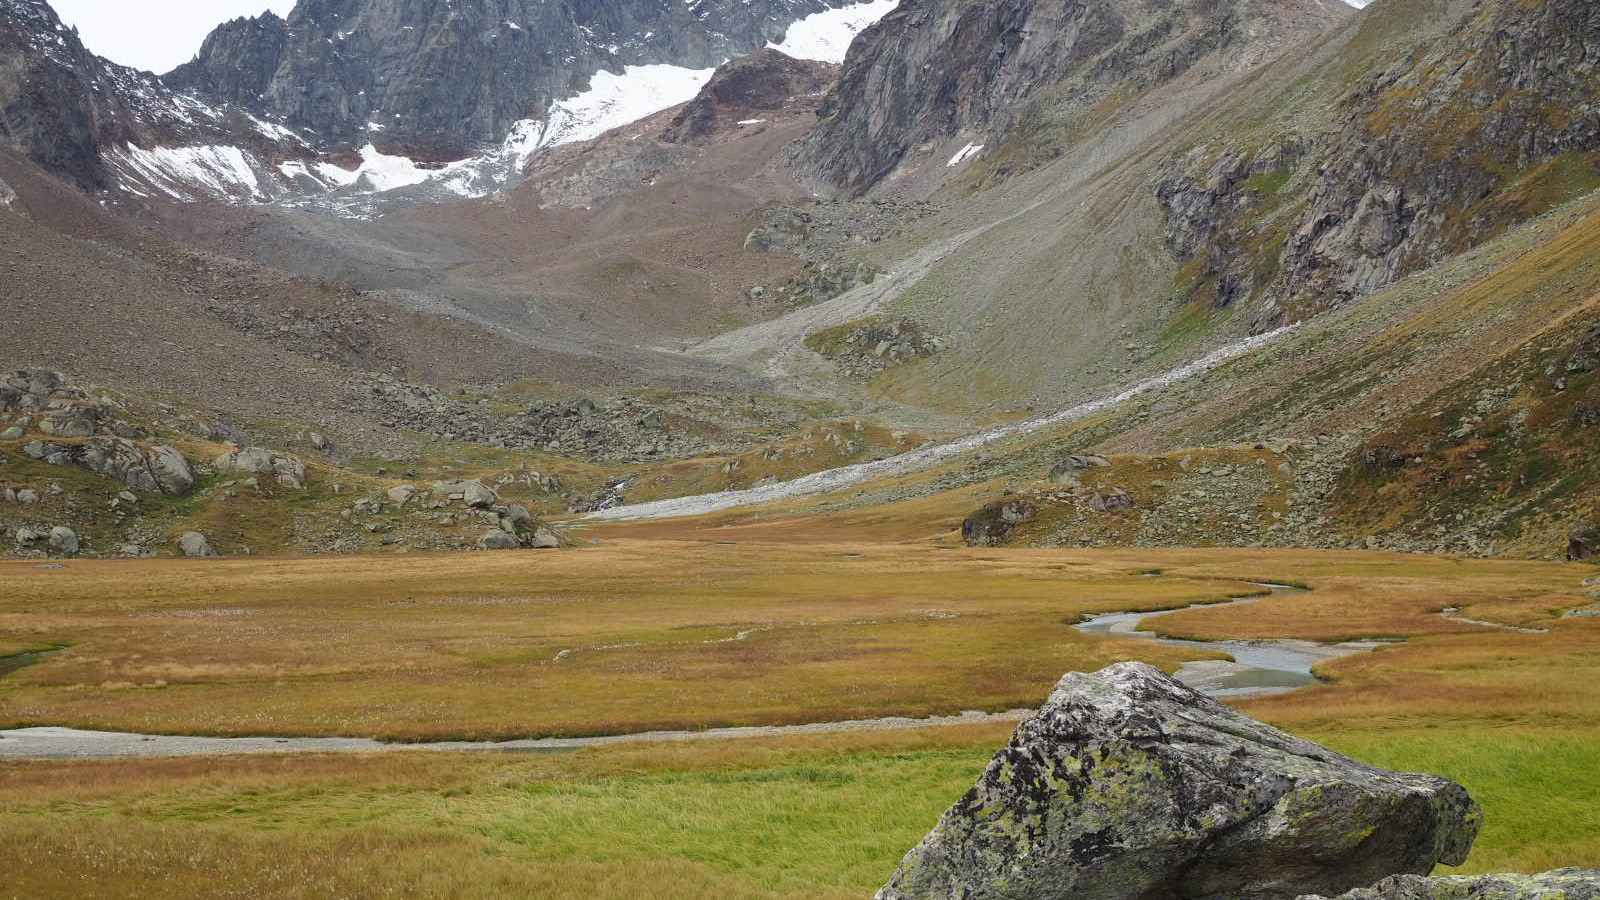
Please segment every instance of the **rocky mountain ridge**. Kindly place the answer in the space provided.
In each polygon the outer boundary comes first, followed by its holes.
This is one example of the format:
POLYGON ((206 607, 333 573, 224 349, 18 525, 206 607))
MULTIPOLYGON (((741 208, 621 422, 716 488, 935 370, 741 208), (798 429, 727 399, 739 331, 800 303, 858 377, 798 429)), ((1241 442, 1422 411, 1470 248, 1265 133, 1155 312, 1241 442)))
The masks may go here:
POLYGON ((302 0, 284 20, 270 14, 226 23, 208 37, 194 60, 163 76, 174 88, 245 106, 315 133, 321 142, 357 147, 372 139, 388 152, 424 161, 458 160, 504 140, 518 121, 541 118, 552 103, 586 90, 594 73, 657 64, 707 70, 781 39, 792 22, 841 4, 834 0, 685 0, 608 2, 513 0, 492 4, 396 4, 359 0, 302 0))
POLYGON ((1600 17, 1589 3, 1448 3, 1437 9, 1396 1, 1373 13, 1437 22, 1441 32, 1376 71, 1362 74, 1335 101, 1331 118, 1285 117, 1195 149, 1163 178, 1158 190, 1169 217, 1167 241, 1180 258, 1194 265, 1193 296, 1218 307, 1242 304, 1259 329, 1298 320, 1376 290, 1474 245, 1600 181, 1600 17))
MULTIPOLYGON (((1099 105, 1118 106, 1149 87, 1179 77, 1198 66, 1234 71, 1252 68, 1291 45, 1354 14, 1344 4, 1302 0, 1287 3, 1232 0, 1175 3, 1151 0, 1114 4, 1094 2, 1045 3, 1034 0, 909 0, 860 36, 846 60, 840 83, 821 107, 819 125, 802 148, 803 165, 846 192, 860 194, 882 181, 919 146, 970 135, 969 148, 997 144, 1004 134, 1023 122, 1068 121, 1095 113, 1099 105)), ((955 166, 971 154, 958 154, 949 164, 955 166)))

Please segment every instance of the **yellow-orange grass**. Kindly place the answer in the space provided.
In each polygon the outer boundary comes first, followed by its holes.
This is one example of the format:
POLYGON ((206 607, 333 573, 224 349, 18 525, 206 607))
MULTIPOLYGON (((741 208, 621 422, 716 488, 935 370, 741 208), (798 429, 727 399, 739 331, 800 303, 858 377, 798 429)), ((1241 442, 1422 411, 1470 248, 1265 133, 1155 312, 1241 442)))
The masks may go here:
POLYGON ((609 733, 662 728, 819 721, 893 714, 919 715, 1036 705, 1061 674, 1134 656, 1168 666, 1196 655, 1146 642, 1090 638, 1069 627, 1081 614, 1124 609, 1157 609, 1262 590, 1243 579, 1291 580, 1316 588, 1246 606, 1183 612, 1153 623, 1162 630, 1197 637, 1501 636, 1436 614, 1446 604, 1529 624, 1547 620, 1552 609, 1578 603, 1581 567, 1361 554, 1270 551, 975 551, 910 545, 718 543, 616 540, 578 552, 214 561, 72 562, 65 570, 42 570, 27 563, 0 564, 0 641, 72 644, 68 650, 0 681, 0 721, 170 732, 374 735, 399 739, 609 733))
POLYGON ((1124 646, 1082 635, 1070 626, 1083 613, 1131 608, 1152 609, 1260 590, 1237 582, 1177 577, 1151 580, 1087 556, 1017 552, 987 554, 937 548, 815 545, 800 547, 618 541, 576 552, 212 561, 72 562, 63 571, 0 563, 0 640, 70 643, 70 649, 0 680, 0 720, 10 725, 55 724, 165 732, 377 735, 396 739, 602 733, 680 727, 820 721, 892 714, 922 715, 1037 704, 1061 674, 1136 655, 1170 667, 1195 655, 1140 642, 1124 646))

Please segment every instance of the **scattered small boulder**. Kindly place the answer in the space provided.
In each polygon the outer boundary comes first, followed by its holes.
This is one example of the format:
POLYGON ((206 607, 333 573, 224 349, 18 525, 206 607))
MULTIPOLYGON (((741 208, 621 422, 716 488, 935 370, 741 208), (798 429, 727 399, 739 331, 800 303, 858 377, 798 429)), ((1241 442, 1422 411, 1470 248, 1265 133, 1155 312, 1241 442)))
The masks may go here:
POLYGON ((971 515, 963 522, 962 531, 963 540, 969 546, 980 547, 997 546, 1004 542, 1016 526, 1033 520, 1037 514, 1037 507, 1031 502, 1021 499, 1010 499, 992 502, 971 515))
POLYGON ((405 484, 391 488, 386 492, 389 499, 397 505, 403 506, 413 498, 417 492, 415 486, 409 484, 405 484))
MULTIPOLYGON (((1401 875, 1387 878, 1371 887, 1353 890, 1339 896, 1336 900, 1600 900, 1600 869, 1565 868, 1534 875, 1514 874, 1426 877, 1415 875, 1401 875)), ((1304 895, 1298 900, 1326 900, 1315 895, 1304 895)))
POLYGON ((1040 900, 1069 897, 1085 900, 1138 900, 1179 896, 1193 900, 1274 900, 1306 894, 1338 894, 1394 874, 1425 874, 1439 864, 1464 863, 1483 813, 1460 785, 1433 776, 1389 772, 1368 766, 1248 718, 1143 663, 1119 663, 1093 674, 1071 673, 1061 680, 1042 709, 1023 722, 970 791, 952 806, 920 845, 907 854, 877 900, 1040 900))
POLYGON ((16 441, 25 436, 26 432, 22 426, 14 425, 0 431, 0 441, 16 441))
POLYGON ((181 535, 177 541, 177 545, 185 557, 194 558, 208 558, 218 556, 205 536, 199 532, 189 531, 181 535))

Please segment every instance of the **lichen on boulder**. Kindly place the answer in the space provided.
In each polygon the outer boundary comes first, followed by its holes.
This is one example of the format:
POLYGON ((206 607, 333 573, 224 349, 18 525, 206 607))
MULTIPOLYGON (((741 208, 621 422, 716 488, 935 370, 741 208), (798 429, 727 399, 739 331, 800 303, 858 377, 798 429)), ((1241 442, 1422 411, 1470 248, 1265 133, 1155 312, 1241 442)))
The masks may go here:
MULTIPOLYGON (((1516 874, 1429 877, 1405 875, 1388 878, 1371 887, 1354 890, 1340 896, 1335 900, 1600 900, 1600 869, 1565 868, 1534 875, 1516 874)), ((1306 895, 1298 900, 1326 900, 1321 897, 1306 895)))
POLYGON ((1481 822, 1481 811, 1460 785, 1429 775, 1392 773, 1365 765, 1236 713, 1143 663, 1121 663, 1093 674, 1068 674, 1039 712, 1023 722, 973 787, 904 860, 877 900, 1073 898, 1077 900, 1263 900, 1312 893, 1340 893, 1398 873, 1427 874, 1437 863, 1463 863, 1481 822))

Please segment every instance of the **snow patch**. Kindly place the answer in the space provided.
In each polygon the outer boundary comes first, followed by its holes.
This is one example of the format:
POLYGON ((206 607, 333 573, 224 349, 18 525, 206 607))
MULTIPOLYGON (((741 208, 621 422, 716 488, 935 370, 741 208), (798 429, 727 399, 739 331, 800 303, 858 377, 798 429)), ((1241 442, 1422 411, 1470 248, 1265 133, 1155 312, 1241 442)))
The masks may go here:
POLYGON ((858 34, 896 8, 900 0, 871 0, 871 1, 823 11, 803 18, 790 25, 781 43, 769 42, 768 46, 794 58, 839 64, 843 62, 850 45, 858 34))
POLYGON ((983 150, 985 145, 969 143, 955 154, 947 163, 947 168, 952 168, 957 166, 969 159, 974 158, 983 150))
POLYGON ((714 73, 715 69, 695 69, 663 64, 626 66, 622 75, 602 70, 592 77, 590 90, 558 102, 551 107, 537 140, 535 150, 593 139, 608 131, 631 123, 693 99, 714 73))
POLYGON ((438 175, 443 169, 422 169, 411 158, 384 154, 369 142, 359 151, 362 157, 361 165, 352 171, 327 163, 317 163, 314 168, 319 180, 342 187, 349 187, 361 183, 368 190, 379 193, 422 183, 438 175))
POLYGON ((125 173, 144 182, 176 199, 193 200, 190 192, 197 188, 212 197, 241 197, 251 200, 264 199, 252 156, 238 147, 219 145, 176 147, 159 147, 147 150, 128 143, 124 149, 110 154, 113 165, 119 164, 125 173))
POLYGON ((767 119, 753 119, 739 120, 736 124, 740 126, 751 126, 765 123, 767 119))

